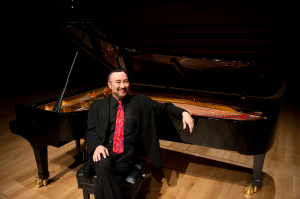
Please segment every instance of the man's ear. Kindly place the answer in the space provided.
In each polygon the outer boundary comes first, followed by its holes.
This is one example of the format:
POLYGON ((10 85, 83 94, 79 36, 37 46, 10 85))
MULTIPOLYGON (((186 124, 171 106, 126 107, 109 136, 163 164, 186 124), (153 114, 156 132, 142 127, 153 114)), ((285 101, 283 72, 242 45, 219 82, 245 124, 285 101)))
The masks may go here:
POLYGON ((107 82, 108 85, 111 90, 111 86, 110 82, 107 82))

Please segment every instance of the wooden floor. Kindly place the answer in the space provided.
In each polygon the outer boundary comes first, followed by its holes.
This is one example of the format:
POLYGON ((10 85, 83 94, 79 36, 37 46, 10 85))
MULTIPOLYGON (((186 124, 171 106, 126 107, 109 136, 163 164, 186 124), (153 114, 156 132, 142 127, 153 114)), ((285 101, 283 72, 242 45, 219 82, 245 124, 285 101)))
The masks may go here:
MULTIPOLYGON (((281 109, 275 144, 266 156, 262 177, 263 181, 262 187, 256 194, 250 195, 244 194, 244 188, 251 179, 251 172, 253 156, 245 156, 234 152, 184 144, 161 141, 161 145, 164 164, 162 168, 155 168, 145 156, 149 163, 146 175, 146 179, 143 185, 143 196, 147 199, 155 199, 160 198, 167 199, 224 198, 260 198, 271 199, 276 198, 293 199, 300 198, 300 110, 299 103, 291 98, 284 98, 279 101, 281 109)), ((82 165, 74 165, 75 141, 59 148, 48 147, 50 183, 42 188, 35 188, 34 181, 38 173, 32 148, 26 140, 12 133, 7 123, 15 118, 13 105, 17 103, 28 104, 58 96, 59 90, 51 90, 2 100, 0 106, 0 198, 23 199, 29 198, 42 199, 49 199, 66 198, 70 199, 83 198, 81 189, 77 188, 76 172, 82 165)))

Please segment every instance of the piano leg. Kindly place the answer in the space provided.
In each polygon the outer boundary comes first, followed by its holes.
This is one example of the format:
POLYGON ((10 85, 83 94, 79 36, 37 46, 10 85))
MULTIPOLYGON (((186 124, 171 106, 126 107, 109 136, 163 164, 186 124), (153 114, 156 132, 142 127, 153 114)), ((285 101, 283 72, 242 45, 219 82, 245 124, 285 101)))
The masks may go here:
POLYGON ((245 192, 248 194, 251 194, 257 192, 258 187, 260 187, 261 179, 261 175, 263 167, 265 156, 265 154, 261 154, 259 155, 254 155, 253 172, 252 183, 251 183, 245 188, 245 192))
POLYGON ((37 187, 39 187, 43 185, 47 185, 47 180, 49 177, 48 165, 48 161, 47 146, 45 146, 41 148, 33 148, 35 156, 38 169, 38 178, 35 183, 37 187))
POLYGON ((77 154, 76 161, 81 162, 83 161, 83 154, 81 150, 80 141, 80 139, 77 139, 76 142, 76 148, 77 154))
MULTIPOLYGON (((261 175, 263 167, 265 156, 265 154, 259 154, 261 155, 256 155, 254 156, 253 171, 252 185, 255 187, 257 187, 256 190, 259 186, 260 188, 261 176, 261 175)), ((256 192, 255 188, 254 191, 255 192, 256 192)))

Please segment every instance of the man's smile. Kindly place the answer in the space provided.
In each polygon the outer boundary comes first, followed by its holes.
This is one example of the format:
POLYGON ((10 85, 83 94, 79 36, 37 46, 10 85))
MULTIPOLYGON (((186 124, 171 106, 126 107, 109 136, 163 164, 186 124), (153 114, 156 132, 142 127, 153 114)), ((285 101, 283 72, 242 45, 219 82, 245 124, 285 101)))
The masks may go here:
POLYGON ((127 89, 121 89, 123 90, 118 90, 119 92, 123 94, 126 93, 127 93, 127 89))

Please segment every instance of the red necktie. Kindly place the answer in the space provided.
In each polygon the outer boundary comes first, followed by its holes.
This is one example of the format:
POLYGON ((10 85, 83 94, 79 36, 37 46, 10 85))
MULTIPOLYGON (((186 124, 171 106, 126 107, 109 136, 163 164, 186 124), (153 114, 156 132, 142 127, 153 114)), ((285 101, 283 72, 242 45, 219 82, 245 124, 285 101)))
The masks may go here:
POLYGON ((122 104, 122 101, 118 101, 119 105, 117 112, 116 122, 115 127, 115 131, 113 143, 113 152, 116 152, 114 153, 119 154, 123 152, 124 150, 124 108, 122 104))

